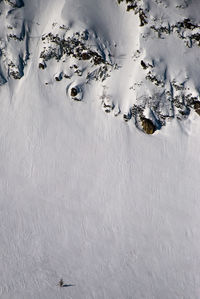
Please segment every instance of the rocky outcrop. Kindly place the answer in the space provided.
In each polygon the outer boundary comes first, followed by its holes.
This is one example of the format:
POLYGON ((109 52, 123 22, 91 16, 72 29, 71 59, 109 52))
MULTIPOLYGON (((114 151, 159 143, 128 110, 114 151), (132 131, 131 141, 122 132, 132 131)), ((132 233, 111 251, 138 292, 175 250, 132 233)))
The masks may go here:
POLYGON ((139 83, 135 83, 139 96, 136 96, 136 101, 132 109, 132 115, 136 124, 140 129, 140 120, 142 120, 142 128, 146 134, 150 127, 152 132, 156 131, 150 120, 143 118, 143 111, 148 108, 154 116, 160 126, 166 125, 169 120, 176 117, 180 120, 185 120, 190 114, 190 112, 193 108, 200 116, 199 97, 199 88, 194 89, 192 80, 187 73, 191 73, 190 64, 192 63, 194 72, 198 73, 193 54, 200 45, 200 24, 193 18, 187 16, 187 9, 193 4, 189 1, 184 1, 184 5, 178 5, 176 0, 173 3, 160 0, 154 2, 154 10, 152 11, 147 1, 143 0, 139 1, 135 0, 117 0, 118 3, 125 2, 127 6, 127 11, 136 13, 140 19, 141 33, 140 43, 142 48, 138 50, 137 57, 141 57, 140 62, 141 69, 144 75, 144 79, 139 83), (187 52, 184 57, 191 57, 187 65, 183 58, 177 66, 169 65, 167 59, 165 63, 165 57, 170 55, 175 62, 179 60, 181 55, 187 52), (169 54, 168 51, 174 47, 173 42, 178 45, 181 50, 180 54, 176 51, 169 54), (150 49, 154 49, 156 43, 161 50, 155 55, 150 49), (170 72, 175 67, 176 69, 175 73, 186 73, 185 78, 181 75, 177 76, 170 72), (174 5, 173 13, 174 17, 170 19, 170 10, 174 5), (145 92, 140 92, 142 88, 145 92), (183 16, 185 11, 185 18, 183 16))
POLYGON ((148 134, 152 134, 156 131, 156 127, 151 120, 146 118, 142 118, 141 120, 142 124, 142 127, 145 133, 148 134))
POLYGON ((23 17, 23 10, 24 2, 21 0, 2 0, 0 4, 1 13, 0 18, 1 23, 4 28, 0 37, 0 74, 1 80, 0 84, 4 84, 11 78, 16 79, 20 79, 24 74, 24 68, 26 64, 29 57, 28 42, 29 39, 28 34, 28 27, 23 17))
POLYGON ((24 4, 23 0, 4 0, 5 2, 6 3, 10 5, 14 8, 20 8, 24 6, 24 4))
POLYGON ((199 116, 200 114, 200 102, 194 102, 194 107, 195 111, 199 116))

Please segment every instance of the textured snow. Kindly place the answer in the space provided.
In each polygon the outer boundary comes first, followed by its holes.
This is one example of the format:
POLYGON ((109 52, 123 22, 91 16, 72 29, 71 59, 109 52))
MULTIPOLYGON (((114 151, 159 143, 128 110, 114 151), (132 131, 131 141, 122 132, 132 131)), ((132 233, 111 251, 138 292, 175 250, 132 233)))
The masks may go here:
MULTIPOLYGON (((109 41, 111 49, 114 43, 119 44, 116 56, 125 57, 136 50, 139 37, 136 15, 126 14, 124 5, 117 7, 115 0, 65 0, 26 0, 24 10, 25 19, 30 28, 30 59, 20 80, 11 79, 8 83, 0 87, 0 240, 0 298, 5 299, 53 299, 57 298, 90 299, 198 299, 200 290, 200 245, 199 196, 200 144, 199 140, 200 118, 194 111, 185 122, 175 120, 152 136, 145 135, 134 126, 132 122, 124 122, 103 112, 97 95, 101 96, 103 87, 99 82, 88 87, 84 95, 84 101, 79 103, 72 101, 66 93, 66 81, 45 83, 52 75, 39 70, 38 65, 42 34, 51 30, 52 21, 70 24, 74 30, 90 29, 98 34, 102 42, 109 41), (69 287, 61 288, 57 286, 61 276, 69 287)), ((122 68, 107 80, 107 85, 111 94, 125 111, 132 99, 126 89, 130 81, 141 75, 137 69, 137 61, 122 62, 122 68)), ((51 69, 57 74, 56 64, 52 62, 51 69)))

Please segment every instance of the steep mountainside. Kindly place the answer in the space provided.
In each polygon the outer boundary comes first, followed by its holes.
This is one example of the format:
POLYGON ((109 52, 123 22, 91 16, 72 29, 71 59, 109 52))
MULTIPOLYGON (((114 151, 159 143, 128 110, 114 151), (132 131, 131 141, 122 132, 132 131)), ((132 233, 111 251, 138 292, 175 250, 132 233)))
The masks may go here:
POLYGON ((0 0, 0 205, 0 299, 54 299, 58 298, 93 299, 199 299, 200 229, 199 213, 200 207, 199 197, 200 145, 199 137, 200 123, 199 77, 200 25, 200 3, 195 0, 13 0, 0 0), (65 288, 59 288, 58 283, 63 277, 65 288))
POLYGON ((1 0, 1 21, 3 25, 1 35, 1 73, 0 81, 3 85, 11 77, 19 80, 24 74, 24 68, 29 58, 29 45, 32 39, 31 32, 37 31, 41 37, 38 41, 39 48, 38 67, 44 71, 45 85, 64 79, 63 87, 72 99, 78 101, 86 101, 86 93, 93 88, 93 97, 102 104, 102 108, 115 116, 121 115, 125 121, 132 119, 136 126, 147 133, 153 133, 175 117, 181 120, 186 119, 190 114, 192 108, 200 115, 199 86, 199 71, 198 64, 199 60, 200 24, 198 12, 200 4, 196 1, 126 1, 118 0, 118 2, 110 1, 106 4, 101 1, 97 3, 92 1, 71 3, 60 1, 50 5, 56 6, 49 14, 48 21, 45 26, 32 22, 24 16, 24 3, 20 1, 11 2, 1 0), (119 8, 117 3, 123 5, 119 8))

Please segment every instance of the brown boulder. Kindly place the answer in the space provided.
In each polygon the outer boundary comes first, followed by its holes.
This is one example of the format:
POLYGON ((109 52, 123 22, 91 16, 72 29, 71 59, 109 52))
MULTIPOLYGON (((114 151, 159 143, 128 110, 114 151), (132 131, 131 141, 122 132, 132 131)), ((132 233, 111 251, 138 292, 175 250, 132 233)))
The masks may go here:
POLYGON ((151 120, 146 118, 142 118, 141 121, 142 119, 142 125, 143 129, 146 134, 152 134, 156 131, 156 127, 155 126, 151 120))
POLYGON ((83 53, 82 54, 82 59, 85 60, 89 60, 91 57, 89 53, 85 52, 83 53))
POLYGON ((200 102, 195 102, 194 105, 195 112, 200 115, 200 102))
POLYGON ((78 93, 77 89, 73 87, 71 90, 71 96, 74 97, 78 94, 78 93))

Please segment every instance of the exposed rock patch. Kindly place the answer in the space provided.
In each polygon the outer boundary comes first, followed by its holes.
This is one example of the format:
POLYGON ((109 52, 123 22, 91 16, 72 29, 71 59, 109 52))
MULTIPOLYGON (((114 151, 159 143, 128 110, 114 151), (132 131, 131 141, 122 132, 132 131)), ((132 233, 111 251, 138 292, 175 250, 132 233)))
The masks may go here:
POLYGON ((156 131, 156 127, 155 126, 151 120, 146 118, 142 118, 141 121, 142 121, 142 125, 143 129, 146 134, 152 134, 156 131))

